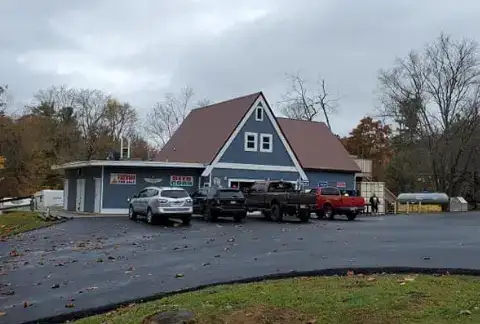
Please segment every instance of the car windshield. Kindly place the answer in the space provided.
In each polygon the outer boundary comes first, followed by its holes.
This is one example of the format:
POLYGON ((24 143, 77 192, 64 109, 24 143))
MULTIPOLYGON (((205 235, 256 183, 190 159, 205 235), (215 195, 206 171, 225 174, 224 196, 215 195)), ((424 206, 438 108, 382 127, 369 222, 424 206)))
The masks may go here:
POLYGON ((220 190, 217 192, 217 196, 220 198, 244 198, 243 194, 240 190, 236 189, 229 189, 227 190, 220 190))
POLYGON ((170 198, 184 198, 189 197, 189 195, 186 190, 163 190, 161 193, 162 198, 163 197, 170 198))

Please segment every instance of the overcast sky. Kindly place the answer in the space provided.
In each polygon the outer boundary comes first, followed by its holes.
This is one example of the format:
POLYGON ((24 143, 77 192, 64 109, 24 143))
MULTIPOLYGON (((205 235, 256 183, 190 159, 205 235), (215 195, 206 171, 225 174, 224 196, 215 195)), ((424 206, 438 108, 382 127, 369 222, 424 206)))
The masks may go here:
POLYGON ((357 124, 362 115, 371 113, 376 103, 377 70, 390 67, 397 56, 405 56, 410 49, 419 48, 436 37, 443 31, 456 37, 476 38, 480 31, 480 1, 415 0, 255 0, 156 0, 86 0, 76 1, 54 0, 0 0, 0 83, 8 84, 16 106, 28 101, 36 90, 54 85, 65 84, 74 87, 98 88, 132 104, 143 114, 167 92, 190 86, 195 90, 197 99, 224 100, 262 90, 276 111, 287 83, 285 73, 298 72, 313 83, 319 75, 325 79, 331 92, 340 96, 339 111, 332 119, 333 130, 344 135, 357 124))

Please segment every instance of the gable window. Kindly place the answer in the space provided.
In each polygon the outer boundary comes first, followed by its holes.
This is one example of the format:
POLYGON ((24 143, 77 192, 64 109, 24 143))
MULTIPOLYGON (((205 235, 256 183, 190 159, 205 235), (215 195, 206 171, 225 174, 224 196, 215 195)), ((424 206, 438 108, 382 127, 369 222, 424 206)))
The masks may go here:
POLYGON ((260 151, 263 152, 272 152, 273 150, 273 138, 272 134, 262 134, 264 133, 260 134, 260 151))
POLYGON ((255 117, 256 121, 263 121, 263 117, 264 113, 263 106, 260 104, 259 104, 256 109, 255 112, 255 117))
POLYGON ((244 150, 252 152, 257 151, 257 138, 258 134, 256 133, 249 132, 245 132, 244 143, 244 150))

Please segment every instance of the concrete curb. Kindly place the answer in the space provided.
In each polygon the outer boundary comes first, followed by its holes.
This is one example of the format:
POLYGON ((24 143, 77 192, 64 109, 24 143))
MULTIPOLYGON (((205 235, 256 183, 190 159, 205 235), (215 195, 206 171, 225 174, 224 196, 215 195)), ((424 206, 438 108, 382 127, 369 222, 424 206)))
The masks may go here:
POLYGON ((333 276, 346 276, 348 271, 368 275, 384 273, 387 274, 415 274, 438 275, 459 275, 480 276, 480 269, 446 268, 431 268, 409 267, 356 267, 351 268, 335 268, 319 270, 305 271, 294 271, 269 275, 241 279, 204 285, 171 292, 163 292, 153 295, 111 304, 58 315, 51 317, 39 319, 32 321, 24 322, 21 324, 58 323, 63 323, 108 312, 133 303, 143 303, 160 299, 182 293, 198 291, 207 288, 223 285, 249 283, 298 277, 333 276))

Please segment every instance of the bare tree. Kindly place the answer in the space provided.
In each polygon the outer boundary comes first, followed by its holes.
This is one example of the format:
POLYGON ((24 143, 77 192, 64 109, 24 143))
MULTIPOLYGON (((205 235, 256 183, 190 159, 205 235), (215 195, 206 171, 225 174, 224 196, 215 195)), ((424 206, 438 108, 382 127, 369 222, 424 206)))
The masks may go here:
POLYGON ((105 139, 105 137, 109 135, 107 130, 103 127, 106 114, 106 108, 108 103, 111 98, 100 90, 85 89, 76 90, 75 109, 77 112, 77 117, 80 130, 85 141, 85 158, 90 159, 101 151, 103 152, 105 148, 101 147, 100 142, 105 139))
POLYGON ((287 75, 289 83, 287 91, 282 102, 283 106, 281 109, 282 113, 288 118, 312 121, 322 114, 329 128, 331 129, 330 119, 330 115, 336 111, 338 100, 338 98, 333 99, 327 89, 326 83, 324 79, 319 79, 318 83, 315 87, 311 87, 298 73, 287 75))
POLYGON ((149 133, 154 136, 155 140, 159 146, 163 147, 168 141, 173 134, 187 116, 191 109, 191 102, 194 95, 193 88, 185 87, 177 94, 170 93, 166 94, 164 100, 155 104, 154 106, 147 116, 147 120, 146 127, 149 133))
POLYGON ((0 85, 0 115, 3 115, 5 112, 7 105, 7 92, 8 86, 6 85, 0 85))
POLYGON ((47 116, 52 116, 58 113, 63 109, 70 107, 75 107, 76 102, 78 94, 77 90, 63 85, 61 86, 53 86, 47 89, 43 89, 34 94, 34 101, 31 105, 26 107, 28 113, 32 113, 47 116))
POLYGON ((213 102, 211 100, 207 99, 202 99, 197 101, 196 106, 199 108, 205 107, 213 104, 213 102))
POLYGON ((475 150, 470 149, 474 135, 479 130, 480 86, 480 61, 477 42, 469 40, 457 41, 442 33, 437 40, 427 46, 423 52, 411 52, 405 59, 398 59, 393 69, 381 71, 379 78, 383 105, 383 114, 393 119, 400 126, 408 124, 410 139, 409 147, 419 146, 423 148, 425 160, 428 164, 436 190, 445 191, 452 196, 464 180, 475 150))
POLYGON ((134 127, 138 119, 137 113, 135 109, 131 107, 130 103, 121 103, 117 100, 113 99, 108 99, 105 107, 104 124, 110 137, 115 140, 119 140, 123 136, 128 136, 133 135, 134 131, 134 127))

